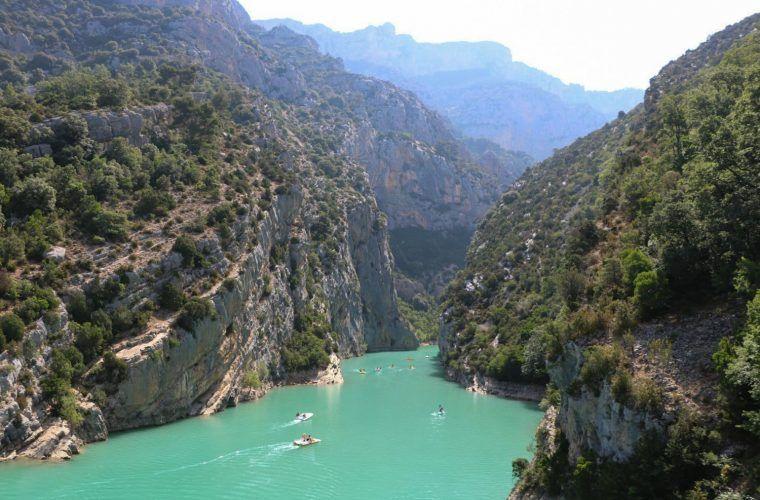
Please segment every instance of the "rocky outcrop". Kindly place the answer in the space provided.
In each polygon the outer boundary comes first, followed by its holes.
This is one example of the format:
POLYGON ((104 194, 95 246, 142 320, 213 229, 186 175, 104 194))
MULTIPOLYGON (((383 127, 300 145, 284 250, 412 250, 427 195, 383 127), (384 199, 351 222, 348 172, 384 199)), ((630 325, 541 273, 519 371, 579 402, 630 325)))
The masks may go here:
MULTIPOLYGON (((150 106, 140 107, 119 111, 100 111, 86 112, 75 114, 86 122, 89 136, 92 140, 101 143, 107 143, 119 137, 127 139, 131 145, 140 147, 148 143, 153 134, 163 134, 171 120, 171 107, 163 103, 150 106)), ((46 142, 26 146, 25 151, 35 157, 51 154, 53 151, 49 143, 55 140, 55 136, 65 127, 66 117, 56 117, 47 120, 33 127, 31 137, 46 139, 46 142)))
POLYGON ((653 431, 658 433, 662 431, 665 423, 662 415, 653 415, 622 404, 613 397, 609 381, 603 383, 598 393, 584 386, 578 391, 571 390, 571 386, 579 374, 583 361, 583 355, 580 347, 574 343, 566 344, 562 357, 558 361, 549 365, 548 370, 552 380, 563 395, 556 418, 556 423, 569 443, 569 459, 573 462, 585 451, 593 451, 597 457, 619 461, 623 461, 632 456, 641 437, 648 432, 653 431))

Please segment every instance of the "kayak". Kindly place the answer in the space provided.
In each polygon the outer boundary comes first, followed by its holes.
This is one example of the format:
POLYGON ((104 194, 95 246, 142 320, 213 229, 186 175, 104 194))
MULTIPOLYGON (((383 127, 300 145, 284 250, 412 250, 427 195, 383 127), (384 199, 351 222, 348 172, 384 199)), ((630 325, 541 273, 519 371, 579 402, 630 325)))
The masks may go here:
POLYGON ((313 438, 310 440, 299 439, 293 441, 293 444, 300 447, 304 447, 307 446, 321 442, 321 440, 317 438, 313 438))
POLYGON ((313 417, 314 413, 304 413, 294 419, 300 422, 305 421, 313 417))

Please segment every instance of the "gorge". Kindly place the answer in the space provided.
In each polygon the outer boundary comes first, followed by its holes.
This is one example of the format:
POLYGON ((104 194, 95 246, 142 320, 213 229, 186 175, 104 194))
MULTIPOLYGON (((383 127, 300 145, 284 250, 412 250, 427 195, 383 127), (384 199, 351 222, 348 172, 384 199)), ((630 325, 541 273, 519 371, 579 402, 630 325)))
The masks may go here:
POLYGON ((0 462, 3 496, 209 496, 427 498, 747 498, 758 494, 760 407, 760 192, 759 13, 729 26, 660 70, 643 96, 634 89, 602 94, 578 89, 512 60, 507 48, 488 44, 420 44, 387 26, 346 34, 283 20, 254 23, 236 0, 38 0, 0 0, 0 462), (533 130, 499 131, 494 121, 477 130, 467 116, 442 111, 478 101, 478 113, 515 102, 514 78, 557 115, 533 130), (302 428, 324 441, 302 450, 290 445, 302 428), (314 411, 314 421, 292 424, 295 411, 314 411), (377 54, 377 39, 395 48, 387 60, 377 54))

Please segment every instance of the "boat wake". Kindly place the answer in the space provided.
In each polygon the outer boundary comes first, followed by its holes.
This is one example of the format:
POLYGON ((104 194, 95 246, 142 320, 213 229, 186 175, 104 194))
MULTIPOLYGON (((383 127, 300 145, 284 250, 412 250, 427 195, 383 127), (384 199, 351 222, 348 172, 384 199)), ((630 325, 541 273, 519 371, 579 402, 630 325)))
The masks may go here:
POLYGON ((207 466, 212 464, 232 461, 236 459, 249 457, 249 462, 253 464, 263 464, 273 457, 278 456, 289 450, 297 449, 297 447, 289 442, 279 443, 259 446, 232 451, 214 458, 207 460, 174 468, 156 472, 155 475, 159 475, 176 472, 188 469, 207 466))

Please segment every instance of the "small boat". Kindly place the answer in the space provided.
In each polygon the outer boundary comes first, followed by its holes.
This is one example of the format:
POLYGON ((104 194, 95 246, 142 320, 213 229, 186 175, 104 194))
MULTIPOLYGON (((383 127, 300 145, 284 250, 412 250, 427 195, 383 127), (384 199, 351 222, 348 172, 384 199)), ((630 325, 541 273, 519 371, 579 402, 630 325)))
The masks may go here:
POLYGON ((300 438, 300 439, 295 440, 294 439, 293 444, 300 447, 304 447, 312 445, 321 442, 321 440, 317 438, 313 438, 309 439, 300 438))
POLYGON ((297 416, 295 420, 301 422, 305 421, 313 417, 314 413, 302 413, 298 416, 297 416))
POLYGON ((366 370, 364 369, 359 369, 358 373, 363 375, 366 374, 366 370))

